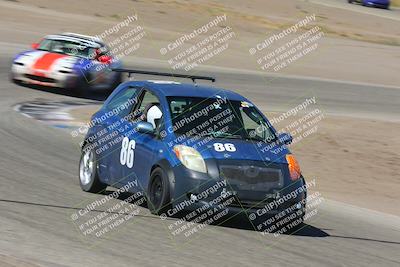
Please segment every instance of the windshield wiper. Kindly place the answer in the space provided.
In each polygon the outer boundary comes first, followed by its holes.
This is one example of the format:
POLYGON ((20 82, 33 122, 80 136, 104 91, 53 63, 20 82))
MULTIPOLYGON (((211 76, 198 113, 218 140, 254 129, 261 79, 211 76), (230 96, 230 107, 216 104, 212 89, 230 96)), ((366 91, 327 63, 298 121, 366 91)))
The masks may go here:
POLYGON ((262 139, 264 138, 259 138, 247 136, 245 139, 247 141, 259 141, 267 143, 272 143, 276 141, 276 138, 268 139, 269 138, 262 139))
POLYGON ((215 138, 219 138, 236 139, 242 139, 242 136, 240 135, 235 135, 219 133, 214 132, 210 132, 208 133, 202 134, 203 138, 205 136, 211 136, 215 138))
POLYGON ((248 141, 260 141, 265 142, 265 140, 261 138, 250 137, 246 137, 245 140, 248 141))

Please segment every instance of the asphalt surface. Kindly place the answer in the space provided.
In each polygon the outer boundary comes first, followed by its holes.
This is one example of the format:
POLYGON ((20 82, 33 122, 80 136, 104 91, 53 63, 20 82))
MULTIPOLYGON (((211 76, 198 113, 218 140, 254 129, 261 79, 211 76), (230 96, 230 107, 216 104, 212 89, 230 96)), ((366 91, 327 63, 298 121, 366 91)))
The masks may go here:
MULTIPOLYGON (((73 137, 66 131, 52 128, 16 113, 12 108, 15 104, 39 98, 58 101, 76 99, 69 96, 14 85, 8 81, 10 56, 1 56, 0 61, 0 156, 0 266, 99 266, 322 266, 400 266, 400 219, 396 217, 327 200, 323 201, 316 215, 309 220, 303 229, 291 235, 285 234, 278 237, 271 235, 264 236, 253 230, 240 218, 235 218, 231 223, 220 226, 208 226, 187 242, 178 242, 172 238, 165 226, 167 222, 149 214, 147 209, 141 208, 140 214, 127 223, 120 226, 116 232, 93 241, 85 239, 72 222, 71 215, 88 202, 98 199, 102 196, 82 192, 79 186, 77 172, 80 153, 78 147, 79 139, 73 137)), ((260 77, 256 74, 234 74, 220 72, 216 74, 218 81, 215 86, 231 88, 244 94, 268 110, 285 110, 305 97, 316 96, 322 108, 328 113, 395 120, 400 94, 400 89, 304 79, 260 77)), ((171 218, 166 221, 172 223, 177 219, 171 218)))

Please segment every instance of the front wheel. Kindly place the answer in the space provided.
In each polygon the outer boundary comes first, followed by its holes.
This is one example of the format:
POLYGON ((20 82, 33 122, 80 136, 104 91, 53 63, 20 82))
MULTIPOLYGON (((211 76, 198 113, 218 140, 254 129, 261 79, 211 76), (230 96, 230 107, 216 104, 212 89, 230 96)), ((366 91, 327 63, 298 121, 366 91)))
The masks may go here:
POLYGON ((106 189, 107 185, 101 182, 98 175, 97 166, 97 162, 95 152, 87 146, 82 149, 82 153, 79 164, 79 180, 82 190, 86 192, 97 193, 101 192, 106 189))
POLYGON ((15 84, 20 85, 23 83, 19 80, 15 79, 15 74, 11 71, 9 75, 9 78, 10 82, 14 83, 15 84))
POLYGON ((159 215, 166 212, 170 207, 169 182, 167 175, 163 169, 158 167, 153 170, 151 174, 149 187, 148 192, 148 207, 152 214, 159 215))

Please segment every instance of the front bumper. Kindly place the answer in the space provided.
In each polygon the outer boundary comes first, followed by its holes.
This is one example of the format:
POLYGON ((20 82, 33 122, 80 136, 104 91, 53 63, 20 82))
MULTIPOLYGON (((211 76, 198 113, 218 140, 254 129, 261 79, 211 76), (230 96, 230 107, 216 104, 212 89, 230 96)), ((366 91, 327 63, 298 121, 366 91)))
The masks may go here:
POLYGON ((72 88, 77 85, 78 80, 78 76, 72 72, 68 73, 56 71, 39 72, 32 70, 25 66, 19 64, 13 63, 11 70, 12 78, 17 81, 29 84, 44 86, 48 87, 67 88, 72 88))
POLYGON ((231 213, 254 212, 264 215, 274 215, 293 206, 298 210, 305 210, 305 204, 306 194, 305 181, 303 177, 293 182, 287 177, 287 173, 283 173, 284 177, 281 185, 276 184, 267 191, 261 191, 256 188, 248 190, 242 190, 230 182, 228 178, 220 174, 219 168, 219 164, 213 161, 207 163, 208 169, 208 173, 202 173, 190 170, 182 165, 177 166, 173 168, 174 178, 174 183, 171 192, 172 207, 176 207, 173 213, 183 210, 191 210, 219 208, 228 208, 231 213), (286 198, 283 202, 280 200, 280 205, 276 204, 278 199, 286 198), (273 203, 273 208, 270 208, 273 203))

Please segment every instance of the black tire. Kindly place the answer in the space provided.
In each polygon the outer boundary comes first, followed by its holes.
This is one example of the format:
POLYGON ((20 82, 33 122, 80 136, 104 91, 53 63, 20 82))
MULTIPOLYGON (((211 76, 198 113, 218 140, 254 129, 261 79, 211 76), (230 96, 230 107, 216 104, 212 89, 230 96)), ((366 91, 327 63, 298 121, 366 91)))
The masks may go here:
POLYGON ((91 150, 87 144, 82 150, 81 159, 80 157, 79 166, 79 182, 82 190, 86 192, 97 193, 101 193, 106 189, 107 185, 101 182, 99 178, 98 171, 98 165, 97 161, 96 154, 92 148, 91 150), (84 176, 89 178, 85 180, 82 175, 85 167, 84 158, 86 153, 91 153, 93 166, 92 164, 93 171, 92 169, 91 174, 92 175, 84 176))
POLYGON ((166 212, 171 207, 170 200, 169 180, 167 174, 162 168, 158 167, 151 172, 150 181, 148 189, 147 205, 152 214, 160 215, 166 212))
POLYGON ((118 72, 117 72, 114 79, 112 86, 111 84, 110 92, 111 92, 123 82, 122 73, 118 72))
POLYGON ((72 89, 73 94, 77 96, 84 97, 89 96, 91 92, 91 88, 90 83, 91 79, 89 75, 88 74, 85 76, 79 77, 79 79, 77 82, 77 83, 72 89))
POLYGON ((12 72, 10 72, 9 78, 10 82, 15 83, 13 84, 21 85, 22 83, 21 81, 14 78, 14 73, 12 72))

